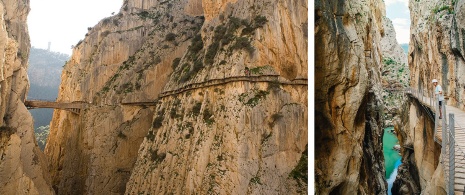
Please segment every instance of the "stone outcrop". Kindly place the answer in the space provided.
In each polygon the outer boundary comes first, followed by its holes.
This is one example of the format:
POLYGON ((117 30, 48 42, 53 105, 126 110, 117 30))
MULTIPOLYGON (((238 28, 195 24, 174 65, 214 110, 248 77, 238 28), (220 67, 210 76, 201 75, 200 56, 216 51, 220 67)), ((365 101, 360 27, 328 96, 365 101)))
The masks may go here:
POLYGON ((45 156, 38 147, 34 137, 33 121, 23 102, 26 98, 29 86, 29 82, 27 74, 28 63, 27 60, 29 55, 30 43, 26 22, 29 11, 29 1, 21 1, 5 0, 0 2, 0 44, 0 108, 0 145, 0 194, 53 194, 50 182, 50 178, 47 173, 45 156))
POLYGON ((217 2, 213 5, 211 1, 191 0, 172 1, 125 0, 119 14, 104 19, 89 31, 85 38, 75 46, 72 57, 64 67, 58 101, 65 102, 79 101, 88 104, 78 115, 65 111, 55 111, 45 152, 49 158, 53 187, 58 194, 98 194, 109 193, 116 194, 217 193, 239 194, 248 193, 268 194, 283 193, 305 193, 307 189, 307 96, 306 78, 307 74, 307 2, 286 0, 272 1, 260 1, 242 0, 217 2), (247 66, 250 76, 243 75, 247 66))
POLYGON ((382 138, 383 134, 381 114, 383 106, 381 69, 382 71, 382 51, 381 40, 386 34, 382 20, 385 15, 384 2, 376 0, 368 1, 315 1, 315 8, 315 165, 315 189, 317 194, 387 194, 387 184, 385 180, 384 159, 382 148, 382 138))

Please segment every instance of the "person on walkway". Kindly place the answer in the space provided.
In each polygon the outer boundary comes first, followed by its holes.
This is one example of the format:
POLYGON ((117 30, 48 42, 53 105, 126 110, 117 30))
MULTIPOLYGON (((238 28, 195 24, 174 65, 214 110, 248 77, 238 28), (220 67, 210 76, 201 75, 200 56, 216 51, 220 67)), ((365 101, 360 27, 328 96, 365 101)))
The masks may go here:
POLYGON ((435 79, 433 79, 432 82, 435 87, 435 95, 438 96, 439 104, 439 110, 440 116, 439 114, 439 119, 442 119, 442 103, 444 100, 443 91, 441 86, 439 85, 437 80, 435 79))

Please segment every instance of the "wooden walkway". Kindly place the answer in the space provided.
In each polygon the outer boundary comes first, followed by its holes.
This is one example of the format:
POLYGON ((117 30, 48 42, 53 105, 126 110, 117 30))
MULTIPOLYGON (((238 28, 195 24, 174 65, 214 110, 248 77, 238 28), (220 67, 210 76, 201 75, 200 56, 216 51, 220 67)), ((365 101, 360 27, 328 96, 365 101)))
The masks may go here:
MULTIPOLYGON (((282 85, 295 85, 308 86, 308 78, 297 78, 293 80, 287 80, 283 78, 278 75, 254 75, 248 76, 242 75, 244 76, 238 76, 230 77, 219 79, 212 79, 207 81, 195 83, 186 84, 175 89, 171 90, 166 90, 159 95, 158 98, 152 101, 136 102, 120 102, 121 105, 130 106, 156 106, 159 100, 165 97, 179 94, 188 91, 203 88, 226 84, 226 83, 246 81, 251 82, 265 82, 274 83, 282 85)), ((79 114, 81 109, 83 109, 87 107, 89 103, 80 101, 67 103, 50 101, 44 100, 29 100, 24 102, 28 109, 41 108, 49 108, 60 109, 70 111, 76 114, 79 114)))
POLYGON ((166 90, 159 95, 159 99, 164 97, 178 94, 187 91, 202 88, 209 87, 226 84, 227 83, 244 81, 253 82, 266 82, 275 83, 283 85, 300 85, 304 86, 308 85, 308 78, 297 78, 290 81, 283 78, 278 75, 252 75, 250 76, 238 76, 230 77, 219 79, 211 79, 203 82, 193 83, 187 84, 176 89, 170 90, 166 90))
POLYGON ((67 103, 61 102, 48 101, 38 100, 28 100, 24 102, 25 106, 29 109, 40 108, 48 108, 59 109, 69 111, 76 114, 79 114, 81 109, 84 109, 87 105, 89 103, 81 102, 71 102, 67 103))
MULTIPOLYGON (((449 113, 454 113, 455 147, 454 149, 455 153, 455 168, 455 177, 454 188, 455 194, 465 194, 465 129, 465 111, 452 106, 446 105, 445 108, 446 113, 442 112, 442 119, 438 119, 436 115, 436 105, 433 105, 437 102, 431 98, 427 97, 420 93, 408 92, 413 97, 417 99, 422 105, 427 107, 434 113, 435 121, 436 121, 435 125, 437 129, 435 137, 440 145, 442 142, 442 131, 444 125, 448 126, 450 120, 449 117, 449 113)), ((448 153, 443 154, 443 162, 446 168, 449 164, 449 156, 446 156, 448 153)), ((447 168, 443 170, 447 172, 449 171, 447 168)), ((445 173, 445 177, 450 173, 445 173)), ((444 145, 443 148, 444 153, 444 145)))

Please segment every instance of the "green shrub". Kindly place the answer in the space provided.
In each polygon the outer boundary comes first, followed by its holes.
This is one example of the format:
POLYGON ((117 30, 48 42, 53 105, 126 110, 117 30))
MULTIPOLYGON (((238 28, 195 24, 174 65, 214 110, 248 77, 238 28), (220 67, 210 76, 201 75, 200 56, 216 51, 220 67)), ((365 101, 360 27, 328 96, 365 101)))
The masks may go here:
POLYGON ((264 26, 268 21, 266 17, 264 16, 256 16, 254 19, 254 24, 255 28, 260 28, 264 26))
POLYGON ((154 150, 150 149, 149 151, 151 154, 151 160, 156 164, 160 163, 161 162, 165 159, 166 155, 166 153, 158 153, 158 150, 154 150))
POLYGON ((174 71, 179 64, 181 59, 181 58, 175 58, 172 63, 172 68, 174 71))
POLYGON ((202 104, 201 102, 198 102, 193 106, 192 111, 192 112, 194 116, 198 116, 200 113, 201 108, 202 104))
POLYGON ((387 65, 395 64, 397 62, 395 61, 391 58, 384 58, 383 61, 384 64, 387 65))
POLYGON ((237 38, 235 43, 232 47, 233 51, 234 50, 246 49, 249 53, 252 53, 255 49, 252 47, 250 39, 246 37, 240 37, 238 38, 237 38))
POLYGON ((216 56, 219 46, 219 42, 216 42, 212 43, 209 47, 205 56, 205 62, 208 66, 209 65, 213 64, 215 56, 216 56))
POLYGON ((165 40, 168 41, 174 41, 176 38, 176 34, 172 33, 168 33, 165 37, 165 40))
POLYGON ((298 182, 300 186, 300 182, 303 181, 303 183, 307 183, 308 179, 308 146, 306 146, 306 148, 304 152, 302 152, 302 154, 298 164, 297 165, 291 172, 289 176, 293 178, 298 181, 298 182))
POLYGON ((259 177, 257 176, 255 177, 254 177, 250 179, 250 183, 259 184, 261 185, 262 184, 259 177))
POLYGON ((189 52, 192 54, 190 55, 195 55, 199 53, 203 48, 203 43, 202 38, 200 34, 197 34, 192 40, 191 45, 189 47, 189 52))
POLYGON ((214 120, 212 117, 213 115, 209 109, 208 108, 204 110, 203 117, 204 122, 209 125, 213 124, 214 120))
POLYGON ((164 120, 163 116, 159 115, 154 119, 152 126, 154 129, 157 129, 161 127, 162 126, 163 118, 164 120))
POLYGON ((136 14, 142 19, 145 19, 149 17, 150 13, 149 15, 149 12, 145 11, 143 11, 136 14))
POLYGON ((192 68, 192 73, 196 74, 197 73, 203 68, 203 64, 201 60, 196 60, 194 63, 193 70, 192 68))
POLYGON ((155 137, 154 133, 152 132, 154 131, 149 131, 147 136, 145 137, 150 141, 154 141, 155 137))

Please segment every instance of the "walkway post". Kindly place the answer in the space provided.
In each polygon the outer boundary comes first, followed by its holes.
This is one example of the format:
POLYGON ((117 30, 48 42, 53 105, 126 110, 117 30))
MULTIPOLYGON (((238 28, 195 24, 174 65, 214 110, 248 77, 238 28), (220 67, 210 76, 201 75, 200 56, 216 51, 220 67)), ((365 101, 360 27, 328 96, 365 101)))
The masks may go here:
POLYGON ((455 142, 454 138, 455 134, 454 123, 454 115, 455 114, 451 113, 449 115, 449 131, 450 129, 449 138, 449 179, 448 186, 449 184, 448 190, 448 194, 454 194, 455 174, 455 142))
MULTIPOLYGON (((435 113, 434 129, 434 140, 437 141, 437 139, 435 135, 437 134, 438 125, 439 117, 438 113, 439 109, 438 110, 439 106, 439 102, 437 101, 432 101, 435 102, 433 108, 434 109, 436 114, 435 113)), ((442 137, 444 137, 444 130, 442 133, 442 137)), ((443 147, 441 148, 444 148, 444 145, 445 144, 443 144, 442 144, 443 147)), ((433 98, 434 100, 434 96, 432 96, 433 98)), ((444 139, 443 138, 443 142, 444 143, 444 139)), ((444 150, 443 153, 444 155, 444 150)))
MULTIPOLYGON (((441 156, 442 156, 441 160, 443 167, 444 179, 446 186, 445 185, 446 191, 447 193, 448 191, 448 176, 446 160, 447 156, 447 132, 446 134, 447 129, 444 123, 441 127, 442 133, 442 139, 441 156)), ((436 117, 435 124, 436 128, 438 128, 440 120, 439 119, 439 103, 438 99, 435 99, 436 103, 436 117)))

